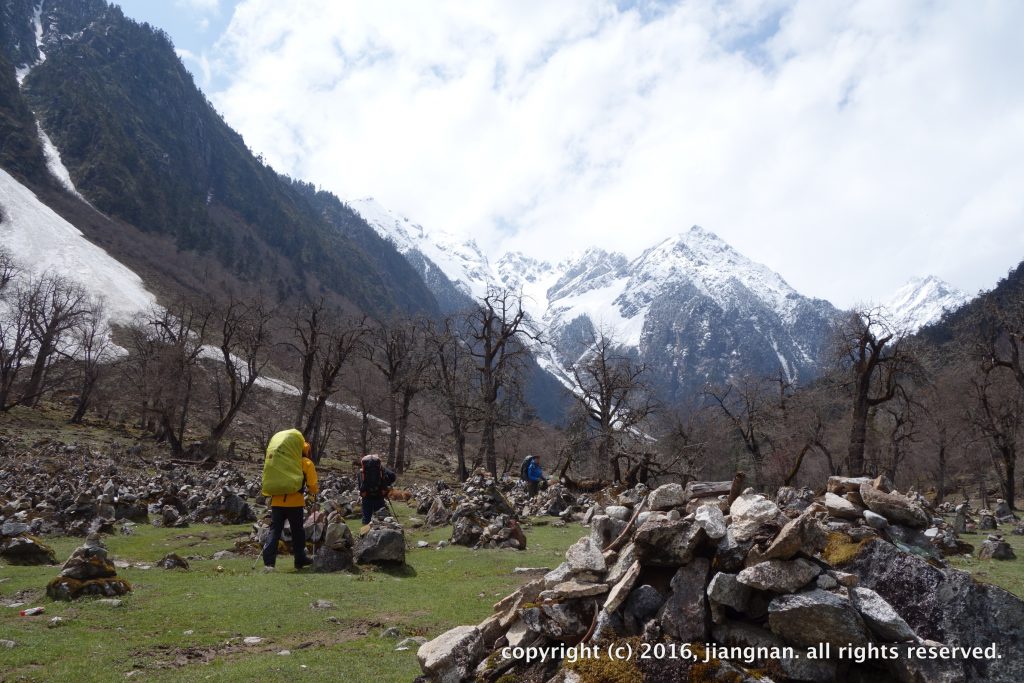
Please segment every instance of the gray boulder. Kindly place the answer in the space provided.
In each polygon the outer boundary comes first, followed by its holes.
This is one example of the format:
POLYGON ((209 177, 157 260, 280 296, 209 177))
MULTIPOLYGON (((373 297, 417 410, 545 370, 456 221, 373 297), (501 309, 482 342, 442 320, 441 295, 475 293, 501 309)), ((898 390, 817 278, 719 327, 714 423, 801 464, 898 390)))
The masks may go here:
POLYGON ((634 545, 637 558, 643 565, 675 567, 688 563, 693 557, 695 551, 705 537, 704 529, 694 522, 687 520, 662 520, 652 519, 643 524, 637 531, 634 537, 634 545))
POLYGON ((851 601, 864 619, 871 631, 884 641, 895 642, 918 641, 917 636, 903 618, 877 593, 869 588, 859 587, 850 588, 851 601))
POLYGON ((354 561, 359 564, 405 564, 405 537, 401 530, 386 528, 377 528, 369 531, 356 542, 353 554, 354 561))
POLYGON ((941 569, 916 556, 902 552, 890 543, 875 541, 865 545, 843 569, 858 575, 862 586, 872 589, 884 598, 920 637, 953 646, 970 647, 996 645, 1001 658, 955 660, 969 681, 1024 681, 1024 601, 1000 588, 974 581, 969 574, 953 569, 941 569))
POLYGON ((979 559, 1006 560, 1015 560, 1016 557, 1010 544, 1005 541, 1002 536, 990 535, 982 544, 979 553, 979 559))
POLYGON ((479 629, 474 626, 458 626, 420 646, 417 651, 417 659, 421 668, 430 680, 440 683, 458 683, 469 678, 477 663, 484 656, 484 644, 479 629))
POLYGON ((698 641, 703 642, 707 640, 709 625, 707 616, 705 588, 710 564, 708 558, 696 558, 690 564, 680 567, 670 582, 671 592, 661 612, 660 623, 663 633, 682 642, 698 641))
POLYGON ((740 542, 752 539, 763 527, 770 526, 780 528, 789 521, 774 502, 760 494, 752 493, 747 493, 737 497, 730 507, 730 513, 731 519, 730 530, 735 539, 740 542))
POLYGON ((665 602, 665 597, 653 587, 648 584, 644 584, 631 591, 622 608, 624 624, 627 633, 635 635, 641 632, 645 623, 655 615, 665 602))
POLYGON ((832 593, 815 588, 806 592, 780 596, 772 600, 768 609, 770 630, 791 645, 808 647, 821 643, 830 643, 833 647, 866 645, 868 641, 867 630, 859 614, 848 601, 832 593))
POLYGON ((685 505, 686 499, 684 488, 679 483, 669 483, 658 487, 649 495, 648 502, 648 509, 656 511, 664 511, 685 505))

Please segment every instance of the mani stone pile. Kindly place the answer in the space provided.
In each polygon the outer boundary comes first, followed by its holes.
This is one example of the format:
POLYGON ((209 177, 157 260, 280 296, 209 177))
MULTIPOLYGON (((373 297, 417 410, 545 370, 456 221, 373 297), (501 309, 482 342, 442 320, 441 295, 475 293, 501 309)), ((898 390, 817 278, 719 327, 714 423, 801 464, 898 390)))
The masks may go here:
POLYGON ((781 489, 774 500, 748 489, 737 495, 728 482, 661 486, 638 500, 634 490, 622 494, 616 504, 587 512, 591 533, 571 546, 563 564, 496 603, 493 615, 476 626, 458 626, 419 647, 422 681, 541 681, 559 683, 594 680, 826 681, 1024 681, 1024 601, 997 587, 975 583, 968 574, 947 567, 921 529, 938 529, 937 521, 917 497, 897 493, 885 479, 833 477, 821 498, 809 490, 781 489), (915 653, 945 646, 994 648, 999 656, 928 658, 915 653), (633 658, 609 659, 609 648, 618 653, 629 645, 633 658), (661 656, 640 657, 645 648, 661 656), (817 658, 807 657, 808 647, 819 653, 817 658))
POLYGON ((417 514, 424 517, 424 524, 429 527, 452 526, 452 534, 449 543, 474 548, 506 548, 526 550, 527 538, 520 525, 520 521, 531 516, 551 516, 566 520, 582 517, 592 501, 588 496, 575 496, 560 484, 553 484, 533 497, 529 497, 524 483, 507 479, 497 481, 479 469, 458 488, 454 489, 439 480, 432 489, 423 485, 414 490, 417 514))
POLYGON ((86 596, 101 596, 110 598, 131 592, 131 587, 128 582, 117 577, 115 565, 107 556, 107 551, 98 534, 92 534, 87 539, 85 544, 76 549, 62 567, 60 574, 47 585, 47 595, 54 600, 71 600, 86 596))

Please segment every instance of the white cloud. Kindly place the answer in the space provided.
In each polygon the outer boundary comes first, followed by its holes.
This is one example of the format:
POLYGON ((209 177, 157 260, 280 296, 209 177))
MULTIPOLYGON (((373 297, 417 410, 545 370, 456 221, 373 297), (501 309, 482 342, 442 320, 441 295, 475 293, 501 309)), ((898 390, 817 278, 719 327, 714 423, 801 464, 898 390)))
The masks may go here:
POLYGON ((589 243, 634 254, 664 237, 698 222, 779 272, 799 290, 843 304, 886 296, 911 275, 935 273, 970 291, 991 284, 1024 256, 1024 84, 1020 69, 1024 53, 1016 28, 1024 23, 1024 5, 1012 2, 952 3, 864 1, 843 5, 812 0, 663 3, 642 0, 638 8, 620 9, 610 2, 373 2, 243 0, 217 48, 228 86, 211 96, 225 116, 275 167, 351 198, 368 195, 424 224, 473 237, 493 254, 510 248, 553 259, 589 243))
POLYGON ((191 9, 199 12, 216 14, 219 10, 219 0, 175 0, 175 4, 180 7, 191 9))

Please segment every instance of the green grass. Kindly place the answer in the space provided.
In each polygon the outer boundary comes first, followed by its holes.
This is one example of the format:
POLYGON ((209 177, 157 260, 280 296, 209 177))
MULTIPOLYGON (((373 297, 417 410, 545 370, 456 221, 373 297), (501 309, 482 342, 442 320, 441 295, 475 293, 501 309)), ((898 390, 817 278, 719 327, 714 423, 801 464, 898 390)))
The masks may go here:
POLYGON ((970 558, 961 557, 949 558, 951 566, 970 572, 977 580, 998 586, 1024 599, 1024 536, 1012 535, 1013 524, 1004 524, 998 531, 1012 547, 1017 557, 1017 560, 978 560, 977 556, 982 544, 991 532, 987 531, 975 534, 962 534, 961 539, 975 546, 974 556, 970 558))
MULTIPOLYGON (((418 635, 430 638, 456 625, 480 622, 492 612, 492 604, 529 578, 510 573, 515 566, 558 566, 567 547, 586 532, 579 524, 563 528, 539 526, 528 529, 528 551, 415 548, 416 540, 446 540, 451 528, 422 532, 407 528, 407 567, 397 570, 364 569, 360 574, 295 573, 285 557, 271 575, 251 571, 254 558, 192 561, 190 571, 130 568, 117 571, 135 586, 119 608, 103 605, 90 598, 71 603, 52 602, 43 595, 46 582, 58 573, 56 567, 0 567, 0 599, 5 605, 18 597, 30 606, 45 605, 45 615, 19 618, 18 610, 0 606, 0 638, 16 641, 15 649, 0 649, 0 681, 121 681, 130 671, 137 671, 129 680, 162 681, 290 681, 294 680, 409 681, 420 673, 414 649, 394 653, 396 640, 379 636, 383 629, 394 626, 405 636, 418 635), (336 603, 336 610, 314 610, 309 605, 320 598, 336 603), (261 645, 243 646, 241 637, 262 636, 261 645), (56 615, 65 618, 61 627, 48 628, 49 620, 56 615)), ((113 558, 149 564, 169 552, 208 557, 217 550, 232 549, 235 539, 249 534, 247 526, 196 526, 184 529, 160 529, 141 525, 133 536, 114 535, 105 540, 113 558)), ((82 540, 71 538, 47 539, 62 561, 82 540)), ((410 509, 398 504, 399 517, 408 518, 410 509)))

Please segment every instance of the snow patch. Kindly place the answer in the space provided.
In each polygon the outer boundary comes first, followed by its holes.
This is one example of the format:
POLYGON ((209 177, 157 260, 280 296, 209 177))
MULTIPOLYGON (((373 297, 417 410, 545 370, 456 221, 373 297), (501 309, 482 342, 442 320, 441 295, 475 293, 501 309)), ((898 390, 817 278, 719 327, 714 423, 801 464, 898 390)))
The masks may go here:
POLYGON ((128 323, 138 314, 150 311, 156 306, 156 297, 147 290, 141 278, 102 249, 85 238, 81 232, 38 199, 36 195, 5 171, 0 170, 0 204, 3 208, 3 219, 0 223, 0 241, 26 269, 36 274, 51 272, 62 275, 78 283, 93 295, 104 299, 109 320, 116 323, 128 323))
POLYGON ((77 190, 71 178, 68 170, 62 161, 59 151, 37 120, 37 127, 41 144, 42 144, 48 170, 60 183, 66 190, 78 198, 88 203, 85 199, 77 190))
POLYGON ((893 324, 909 333, 913 333, 923 327, 938 321, 946 311, 955 310, 971 299, 966 293, 935 276, 913 278, 895 292, 882 306, 887 316, 893 324))

